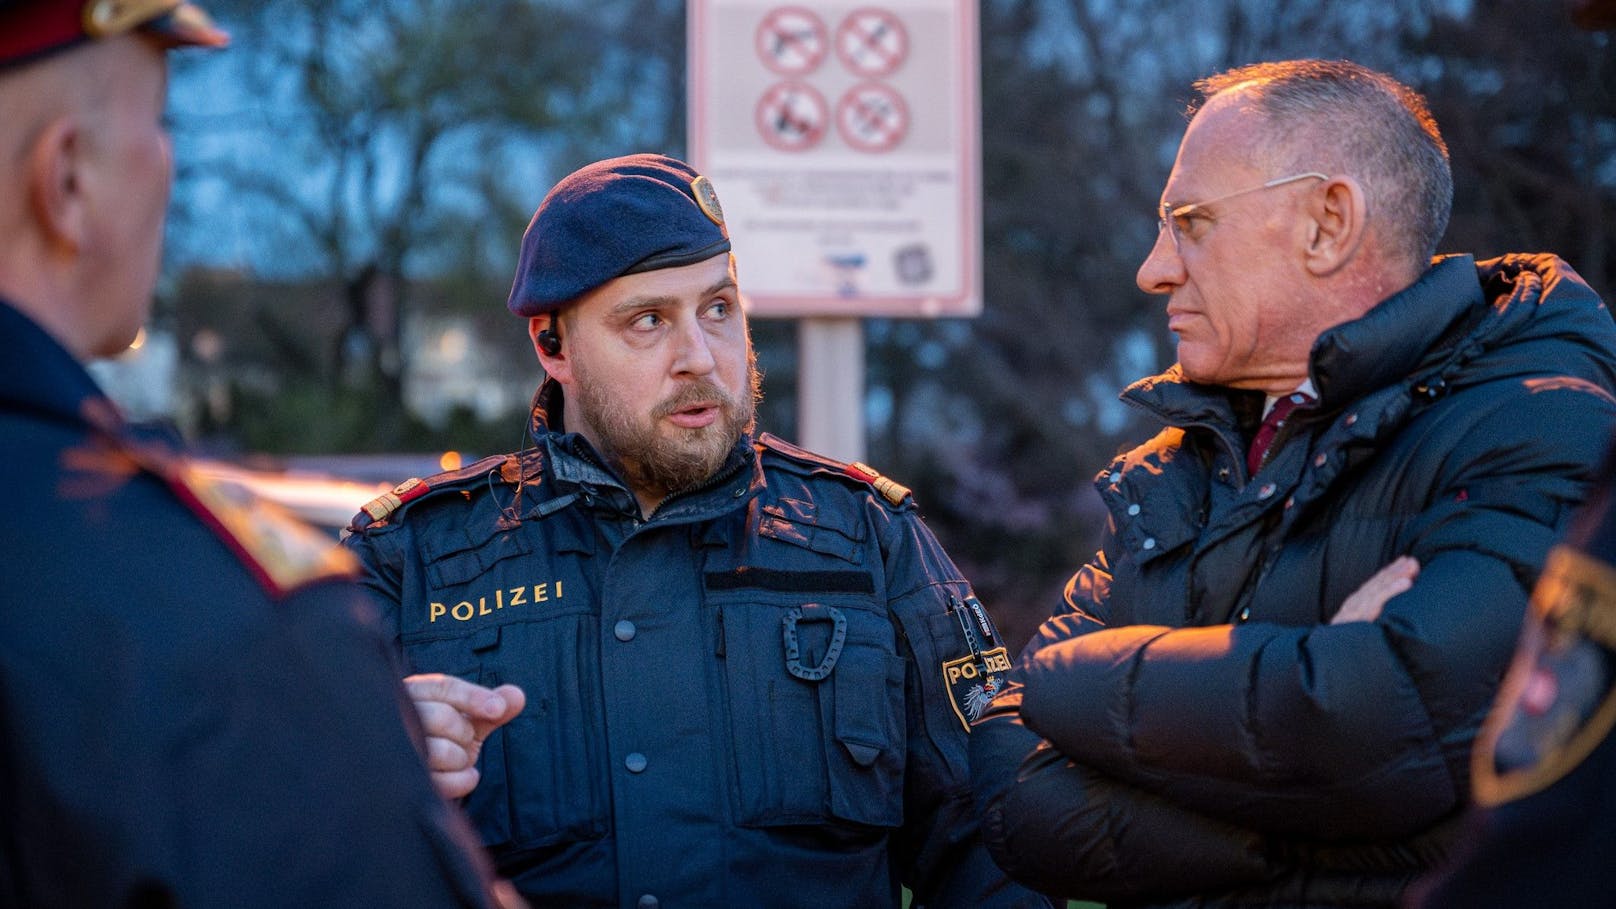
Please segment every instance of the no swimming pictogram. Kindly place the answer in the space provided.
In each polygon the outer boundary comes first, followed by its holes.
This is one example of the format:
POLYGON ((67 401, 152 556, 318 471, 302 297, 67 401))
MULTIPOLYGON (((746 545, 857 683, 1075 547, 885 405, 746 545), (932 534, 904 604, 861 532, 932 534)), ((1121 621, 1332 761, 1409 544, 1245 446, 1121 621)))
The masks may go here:
POLYGON ((876 8, 862 8, 849 13, 836 30, 836 54, 848 69, 857 74, 868 77, 884 76, 895 72, 904 62, 909 52, 909 37, 901 19, 892 12, 876 8))
POLYGON ((761 19, 755 34, 755 49, 761 61, 772 71, 785 75, 800 75, 816 70, 829 50, 825 25, 815 13, 804 8, 787 6, 772 10, 761 19))
POLYGON ((824 135, 828 119, 828 107, 822 95, 814 88, 804 83, 787 81, 775 84, 766 91, 755 106, 755 121, 762 138, 771 146, 786 151, 803 151, 817 145, 824 135))
POLYGON ((873 82, 866 82, 851 89, 840 98, 837 110, 837 124, 843 138, 852 148, 867 152, 885 152, 897 147, 909 130, 909 111, 901 96, 887 85, 873 82))

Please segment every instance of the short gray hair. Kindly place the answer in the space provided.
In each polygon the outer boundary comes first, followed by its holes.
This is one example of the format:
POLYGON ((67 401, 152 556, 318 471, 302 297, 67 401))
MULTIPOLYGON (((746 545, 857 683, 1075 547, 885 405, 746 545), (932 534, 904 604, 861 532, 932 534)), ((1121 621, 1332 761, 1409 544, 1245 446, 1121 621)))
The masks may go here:
POLYGON ((1452 208, 1453 182, 1447 147, 1422 95, 1391 77, 1352 62, 1305 59, 1249 64, 1200 80, 1194 86, 1205 101, 1225 91, 1239 91, 1267 121, 1270 153, 1289 169, 1323 169, 1334 175, 1353 175, 1364 185, 1373 218, 1384 217, 1383 227, 1388 238, 1388 253, 1416 257, 1415 266, 1421 270, 1435 253, 1448 224, 1452 208))

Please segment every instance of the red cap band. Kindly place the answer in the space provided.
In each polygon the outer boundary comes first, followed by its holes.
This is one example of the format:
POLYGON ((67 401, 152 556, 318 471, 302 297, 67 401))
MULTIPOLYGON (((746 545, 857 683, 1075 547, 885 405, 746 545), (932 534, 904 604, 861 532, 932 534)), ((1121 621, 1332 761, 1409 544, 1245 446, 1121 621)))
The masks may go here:
POLYGON ((214 26, 203 10, 182 0, 0 0, 0 67, 27 61, 90 39, 107 37, 138 29, 151 33, 167 46, 198 45, 221 47, 228 43, 228 35, 214 26))
POLYGON ((83 40, 87 37, 83 27, 82 2, 25 2, 20 4, 10 4, 16 8, 0 8, 0 66, 20 62, 83 40))

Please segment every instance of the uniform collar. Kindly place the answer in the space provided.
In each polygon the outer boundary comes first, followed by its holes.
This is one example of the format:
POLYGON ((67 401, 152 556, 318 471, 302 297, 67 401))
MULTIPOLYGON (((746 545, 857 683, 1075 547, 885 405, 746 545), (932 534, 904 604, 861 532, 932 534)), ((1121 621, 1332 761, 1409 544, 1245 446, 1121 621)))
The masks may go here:
MULTIPOLYGON (((559 418, 563 407, 559 385, 548 378, 535 395, 531 426, 546 451, 545 462, 558 494, 570 492, 588 493, 608 500, 618 507, 638 513, 638 503, 631 490, 588 440, 579 434, 564 431, 559 418)), ((714 475, 694 489, 672 494, 657 508, 655 515, 659 520, 699 517, 746 499, 762 485, 761 467, 751 435, 744 434, 714 475)))
POLYGON ((85 369, 66 349, 37 324, 4 299, 0 297, 0 344, 4 345, 6 356, 0 360, 0 400, 11 406, 39 411, 71 422, 90 425, 111 433, 119 433, 125 428, 122 416, 85 369))

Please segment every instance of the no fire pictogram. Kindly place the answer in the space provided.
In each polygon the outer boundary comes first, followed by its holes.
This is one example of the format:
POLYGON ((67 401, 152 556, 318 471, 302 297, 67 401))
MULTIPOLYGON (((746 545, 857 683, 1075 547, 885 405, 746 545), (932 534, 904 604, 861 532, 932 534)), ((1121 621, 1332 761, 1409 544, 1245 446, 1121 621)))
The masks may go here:
POLYGON ((867 152, 886 152, 897 146, 907 133, 909 126, 909 113, 901 95, 881 83, 868 82, 851 88, 840 100, 837 111, 837 124, 843 138, 852 148, 867 152))
POLYGON ((758 101, 755 112, 756 125, 763 139, 771 146, 786 151, 802 151, 817 145, 825 133, 828 119, 828 108, 822 95, 811 86, 797 82, 782 82, 770 87, 758 101))
POLYGON ((771 11, 760 21, 755 36, 755 48, 760 59, 770 70, 785 75, 798 75, 812 72, 821 64, 829 48, 825 25, 814 12, 800 7, 782 7, 771 11))
POLYGON ((838 28, 836 38, 836 51, 839 58, 854 73, 868 77, 884 76, 895 72, 904 62, 909 52, 908 34, 900 18, 890 11, 874 8, 863 8, 848 14, 838 28))

